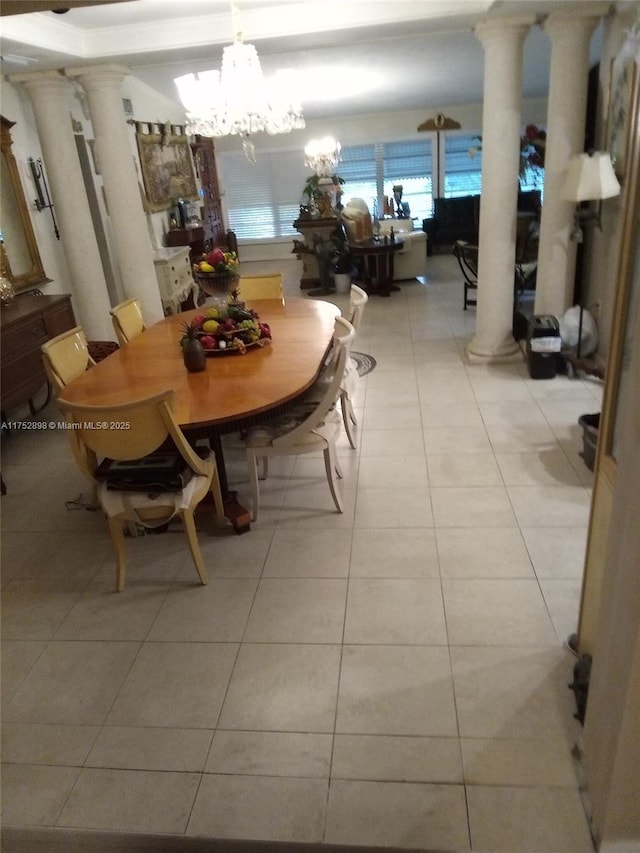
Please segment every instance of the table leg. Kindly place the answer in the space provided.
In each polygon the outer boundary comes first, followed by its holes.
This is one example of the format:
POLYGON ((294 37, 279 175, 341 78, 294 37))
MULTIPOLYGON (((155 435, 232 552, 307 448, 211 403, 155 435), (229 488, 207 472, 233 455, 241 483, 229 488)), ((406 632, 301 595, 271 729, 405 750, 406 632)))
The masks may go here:
POLYGON ((237 492, 229 490, 221 438, 219 433, 211 429, 209 436, 210 443, 215 455, 218 472, 224 504, 225 517, 229 520, 237 533, 241 534, 250 530, 250 512, 237 501, 237 492))

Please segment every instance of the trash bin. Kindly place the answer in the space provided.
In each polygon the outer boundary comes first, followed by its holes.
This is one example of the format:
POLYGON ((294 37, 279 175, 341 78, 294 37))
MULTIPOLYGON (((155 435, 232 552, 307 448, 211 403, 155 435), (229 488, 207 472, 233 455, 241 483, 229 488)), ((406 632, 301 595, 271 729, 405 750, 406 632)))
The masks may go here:
POLYGON ((556 377, 557 363, 560 355, 562 344, 558 319, 551 315, 536 315, 530 320, 527 337, 527 356, 529 373, 532 379, 546 379, 556 377))
POLYGON ((586 465, 590 471, 594 471, 595 459, 599 430, 600 413, 594 414, 584 414, 577 420, 583 431, 583 450, 581 455, 586 465))

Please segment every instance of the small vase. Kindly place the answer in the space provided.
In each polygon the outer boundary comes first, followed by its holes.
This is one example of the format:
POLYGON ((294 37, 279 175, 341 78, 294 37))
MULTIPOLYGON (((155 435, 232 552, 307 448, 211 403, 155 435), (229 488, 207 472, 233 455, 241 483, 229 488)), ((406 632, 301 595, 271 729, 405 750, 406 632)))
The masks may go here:
POLYGON ((201 343, 196 337, 183 342, 183 358, 185 366, 189 372, 197 372, 206 369, 206 355, 201 343))

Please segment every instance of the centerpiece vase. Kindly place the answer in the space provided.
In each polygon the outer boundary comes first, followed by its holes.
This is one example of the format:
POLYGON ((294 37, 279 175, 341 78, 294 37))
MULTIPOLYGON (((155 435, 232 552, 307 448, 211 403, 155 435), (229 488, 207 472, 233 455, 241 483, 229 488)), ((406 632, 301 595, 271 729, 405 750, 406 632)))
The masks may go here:
POLYGON ((206 369, 206 355, 201 343, 197 338, 193 338, 185 340, 182 346, 183 350, 183 358, 185 366, 189 372, 198 372, 206 369))

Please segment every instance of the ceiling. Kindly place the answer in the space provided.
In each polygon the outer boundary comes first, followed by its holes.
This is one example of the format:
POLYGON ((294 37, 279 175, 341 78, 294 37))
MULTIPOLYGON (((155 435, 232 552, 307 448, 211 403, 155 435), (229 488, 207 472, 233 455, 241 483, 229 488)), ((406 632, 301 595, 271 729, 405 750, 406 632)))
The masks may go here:
MULTIPOLYGON (((237 27, 246 41, 256 44, 267 78, 281 69, 294 70, 306 119, 424 108, 428 115, 445 106, 482 102, 484 54, 482 46, 473 33, 473 27, 486 17, 521 16, 540 21, 552 11, 574 9, 590 0, 233 0, 239 13, 234 24, 229 0, 19 0, 2 0, 0 24, 1 74, 120 62, 130 68, 132 75, 179 104, 173 78, 185 73, 219 67, 223 47, 232 41, 237 27), (68 13, 56 14, 49 10, 69 8, 68 13)), ((532 27, 525 42, 523 97, 544 97, 548 92, 550 41, 540 26, 532 27)), ((592 40, 591 61, 597 63, 600 43, 599 29, 592 40)))

